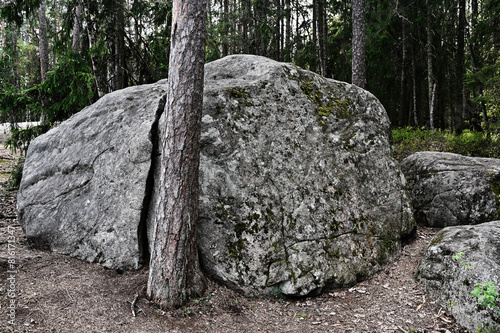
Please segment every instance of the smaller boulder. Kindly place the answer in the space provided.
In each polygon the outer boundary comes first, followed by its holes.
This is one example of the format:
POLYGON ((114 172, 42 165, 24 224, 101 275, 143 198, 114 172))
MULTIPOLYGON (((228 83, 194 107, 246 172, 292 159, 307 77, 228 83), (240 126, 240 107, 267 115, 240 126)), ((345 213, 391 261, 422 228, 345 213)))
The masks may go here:
POLYGON ((494 220, 500 219, 500 202, 499 198, 500 186, 500 159, 467 157, 458 154, 435 152, 418 152, 404 159, 401 164, 401 168, 406 177, 410 196, 417 222, 423 223, 433 227, 442 227, 460 225, 473 225, 494 220))
POLYGON ((492 332, 500 331, 500 298, 496 298, 496 307, 486 307, 481 305, 471 293, 475 288, 477 284, 484 284, 490 281, 494 283, 498 292, 500 281, 500 221, 495 221, 472 226, 457 226, 444 228, 434 238, 427 249, 417 271, 417 279, 427 292, 444 307, 447 307, 461 325, 473 331, 477 331, 480 326, 492 332))

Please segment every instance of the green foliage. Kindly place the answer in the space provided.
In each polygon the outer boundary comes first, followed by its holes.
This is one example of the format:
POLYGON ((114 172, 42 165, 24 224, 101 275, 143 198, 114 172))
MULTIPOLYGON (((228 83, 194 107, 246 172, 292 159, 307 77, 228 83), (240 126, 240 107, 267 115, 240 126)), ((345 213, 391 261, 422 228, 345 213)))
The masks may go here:
MULTIPOLYGON (((0 87, 0 114, 3 121, 15 123, 27 119, 44 119, 44 124, 24 129, 14 127, 11 131, 12 137, 5 142, 5 146, 25 154, 32 139, 50 129, 52 124, 65 120, 96 100, 95 85, 95 79, 89 66, 85 61, 77 56, 71 54, 66 57, 61 57, 54 70, 47 73, 47 79, 42 83, 23 90, 17 88, 7 80, 2 80, 0 87)), ((4 72, 9 70, 4 57, 0 67, 4 72)))
POLYGON ((39 98, 30 106, 39 111, 40 115, 43 114, 45 123, 53 123, 65 120, 88 105, 95 101, 95 80, 91 69, 85 61, 77 56, 70 54, 59 62, 55 69, 47 73, 47 79, 42 83, 29 92, 34 94, 39 98))
POLYGON ((23 129, 24 128, 17 128, 11 129, 11 137, 5 141, 4 146, 10 148, 15 152, 19 151, 22 155, 26 155, 30 142, 35 138, 40 135, 46 132, 51 127, 48 125, 37 125, 39 126, 34 126, 23 129))
POLYGON ((23 169, 24 167, 24 157, 21 157, 13 167, 8 183, 7 188, 9 190, 18 190, 21 182, 23 169))
POLYGON ((498 144, 499 134, 489 135, 482 132, 473 132, 466 129, 461 135, 448 135, 448 151, 468 156, 483 157, 493 157, 498 158, 500 155, 500 150, 498 144))
MULTIPOLYGON (((473 269, 474 267, 470 262, 462 261, 460 262, 463 268, 467 270, 468 269, 473 269)), ((456 255, 451 258, 456 261, 457 261, 461 259, 465 253, 465 251, 463 251, 456 254, 456 255)))
POLYGON ((479 304, 480 304, 487 308, 489 307, 493 308, 496 304, 495 300, 499 295, 496 289, 497 288, 494 282, 491 280, 485 283, 479 283, 475 284, 475 289, 470 294, 476 298, 477 298, 479 304))
POLYGON ((273 298, 279 299, 283 299, 284 297, 283 291, 282 291, 281 287, 277 287, 271 291, 270 294, 273 298))
POLYGON ((500 158, 500 134, 488 134, 480 132, 464 130, 459 136, 446 130, 437 130, 433 131, 423 128, 418 128, 406 127, 404 128, 396 128, 392 130, 394 149, 393 153, 394 157, 400 161, 406 157, 418 151, 435 151, 448 152, 460 154, 467 156, 500 158))
POLYGON ((429 150, 432 151, 446 151, 447 134, 446 132, 438 131, 433 131, 423 128, 418 128, 406 127, 404 128, 396 128, 392 130, 394 149, 393 153, 395 158, 401 161, 404 158, 416 152, 429 150))
MULTIPOLYGON (((491 280, 485 283, 476 283, 475 288, 471 291, 471 295, 477 299, 478 303, 486 308, 494 308, 497 304, 496 298, 499 297, 496 284, 491 280)), ((482 325, 479 327, 477 332, 485 333, 498 332, 494 328, 490 330, 490 326, 487 322, 486 325, 482 325)), ((452 260, 457 261, 463 258, 465 254, 465 251, 456 253, 453 257, 452 255, 452 260)), ((470 262, 461 261, 461 263, 465 270, 474 268, 470 262)), ((447 301, 450 308, 456 305, 454 301, 447 301)), ((498 312, 496 316, 500 317, 500 312, 498 312)))

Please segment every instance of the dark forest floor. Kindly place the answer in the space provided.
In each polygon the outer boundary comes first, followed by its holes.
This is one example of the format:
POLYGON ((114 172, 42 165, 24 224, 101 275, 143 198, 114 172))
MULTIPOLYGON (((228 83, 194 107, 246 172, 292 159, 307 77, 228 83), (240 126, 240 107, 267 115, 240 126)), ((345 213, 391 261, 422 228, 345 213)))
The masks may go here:
POLYGON ((16 191, 6 191, 8 173, 17 158, 2 146, 0 150, 0 332, 240 332, 447 332, 456 333, 467 332, 438 304, 431 299, 415 281, 414 275, 425 248, 438 230, 420 226, 415 240, 405 246, 401 254, 382 271, 370 279, 351 288, 331 291, 317 297, 304 299, 258 298, 247 298, 211 281, 208 290, 203 298, 194 300, 187 306, 174 312, 164 312, 154 306, 141 294, 137 300, 134 317, 131 308, 131 303, 138 292, 147 284, 147 268, 121 273, 62 255, 31 249, 28 245, 16 218, 16 191), (16 303, 15 317, 10 317, 9 304, 12 299, 16 303), (15 260, 14 272, 9 266, 9 257, 15 260), (14 251, 11 256, 8 251, 9 243, 14 251))

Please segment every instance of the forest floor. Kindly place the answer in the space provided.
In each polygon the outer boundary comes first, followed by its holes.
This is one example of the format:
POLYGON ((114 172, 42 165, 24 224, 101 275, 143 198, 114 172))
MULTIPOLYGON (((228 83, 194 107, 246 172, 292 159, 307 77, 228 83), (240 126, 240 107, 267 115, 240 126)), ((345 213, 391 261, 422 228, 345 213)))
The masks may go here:
POLYGON ((419 226, 416 238, 404 247, 402 253, 383 270, 368 280, 347 289, 332 290, 314 298, 296 299, 285 299, 271 295, 267 298, 246 298, 214 282, 210 282, 205 296, 176 311, 164 312, 148 302, 141 291, 147 283, 147 267, 134 271, 118 272, 62 255, 37 250, 30 248, 16 219, 16 191, 6 191, 9 172, 18 158, 5 148, 0 147, 0 332, 165 332, 408 332, 441 332, 462 333, 467 331, 457 324, 447 311, 429 297, 415 280, 415 273, 425 248, 438 230, 419 226), (15 302, 15 312, 9 308, 10 303, 15 302), (131 309, 131 303, 135 301, 134 314, 131 309))

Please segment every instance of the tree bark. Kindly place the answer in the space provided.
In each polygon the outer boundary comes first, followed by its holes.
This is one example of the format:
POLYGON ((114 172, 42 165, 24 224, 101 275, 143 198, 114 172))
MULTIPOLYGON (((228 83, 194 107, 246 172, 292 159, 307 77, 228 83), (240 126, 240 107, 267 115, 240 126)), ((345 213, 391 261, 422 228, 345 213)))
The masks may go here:
POLYGON ((291 6, 291 0, 285 0, 285 10, 286 16, 285 27, 286 37, 285 42, 284 61, 288 62, 292 59, 291 55, 292 49, 292 27, 291 6))
POLYGON ((80 40, 80 30, 81 10, 81 4, 79 1, 78 3, 75 10, 75 16, 73 30, 72 49, 73 53, 77 54, 79 50, 80 40))
POLYGON ((454 129, 456 133, 461 133, 463 125, 463 121, 465 117, 464 112, 464 92, 463 85, 465 69, 465 27, 466 23, 465 10, 465 0, 459 0, 459 18, 457 36, 457 40, 456 75, 456 94, 455 109, 456 113, 454 117, 454 129))
POLYGON ((435 92, 435 86, 433 80, 433 64, 432 60, 433 56, 432 49, 432 41, 431 18, 431 13, 430 2, 431 1, 427 0, 427 59, 427 70, 428 92, 429 114, 429 121, 430 129, 434 131, 434 117, 433 108, 434 104, 433 102, 434 96, 433 92, 435 92))
POLYGON ((198 256, 195 239, 198 216, 198 177, 204 70, 205 48, 205 26, 206 4, 205 0, 174 0, 173 7, 171 48, 164 127, 160 132, 165 134, 161 148, 162 155, 161 160, 160 190, 153 235, 153 241, 147 290, 148 297, 162 308, 169 309, 181 306, 191 297, 201 295, 205 287, 205 282, 199 266, 198 256))
POLYGON ((362 88, 366 88, 366 29, 365 6, 365 0, 353 0, 352 3, 352 75, 352 83, 362 88))
MULTIPOLYGON (((475 74, 478 72, 482 62, 481 59, 481 53, 479 50, 479 46, 475 39, 476 38, 471 38, 471 42, 469 44, 470 53, 473 73, 475 74)), ((488 134, 489 132, 489 121, 485 104, 483 99, 484 95, 483 89, 484 85, 482 81, 478 80, 478 93, 480 97, 480 101, 479 105, 483 120, 484 124, 483 130, 488 134)), ((471 0, 471 7, 472 10, 471 15, 471 30, 473 31, 477 27, 479 14, 478 1, 476 0, 471 0)))
POLYGON ((318 61, 317 59, 320 58, 318 52, 317 53, 318 47, 318 1, 320 0, 313 0, 313 7, 312 30, 313 34, 312 41, 313 50, 312 48, 311 52, 314 52, 314 57, 311 64, 311 70, 313 71, 317 71, 318 61))
POLYGON ((251 15, 249 12, 251 5, 248 0, 242 0, 241 3, 242 20, 241 24, 242 42, 242 49, 241 47, 242 52, 246 54, 249 53, 249 40, 248 35, 249 23, 251 15))
POLYGON ((318 5, 318 25, 319 57, 320 61, 319 66, 319 73, 324 76, 326 75, 326 41, 327 37, 326 6, 326 0, 319 0, 318 5))
POLYGON ((408 59, 409 47, 409 25, 408 20, 406 17, 406 3, 402 0, 402 13, 401 17, 402 23, 402 58, 401 71, 400 102, 399 125, 404 126, 408 125, 409 115, 408 85, 408 81, 409 63, 408 59))
POLYGON ((323 5, 322 8, 322 27, 323 39, 321 47, 322 47, 322 60, 321 58, 322 74, 323 76, 327 76, 327 50, 326 46, 328 38, 328 32, 327 11, 327 2, 326 0, 322 0, 323 5))
POLYGON ((417 90, 416 75, 417 75, 416 71, 415 62, 415 54, 413 45, 412 43, 411 50, 412 55, 411 58, 411 62, 412 70, 411 68, 412 82, 412 89, 413 95, 412 93, 413 107, 413 121, 415 126, 418 127, 419 125, 419 120, 417 102, 417 90))
POLYGON ((275 60, 280 61, 282 61, 281 56, 282 46, 281 42, 282 40, 282 36, 281 25, 282 15, 281 0, 274 0, 274 5, 276 9, 275 19, 274 26, 274 35, 275 43, 273 43, 274 50, 273 55, 275 60))
MULTIPOLYGON (((39 16, 39 44, 40 62, 40 66, 41 82, 44 82, 46 80, 47 76, 49 61, 49 52, 47 36, 46 6, 46 0, 41 0, 39 10, 38 12, 39 16)), ((41 111, 40 118, 40 123, 44 124, 48 121, 44 110, 41 111)), ((43 107, 45 104, 45 99, 42 95, 41 103, 43 107)))
POLYGON ((41 0, 39 10, 39 39, 40 37, 39 46, 40 49, 41 81, 45 81, 48 69, 49 60, 48 57, 49 53, 47 35, 46 9, 46 0, 41 0))
POLYGON ((229 1, 227 0, 223 0, 223 17, 222 21, 223 27, 222 29, 223 33, 222 39, 221 56, 224 57, 228 55, 229 53, 229 24, 230 26, 229 17, 229 1))
POLYGON ((6 37, 5 32, 4 21, 2 20, 0 20, 0 24, 2 39, 2 51, 4 51, 6 47, 6 37))
POLYGON ((114 89, 118 90, 127 87, 127 79, 125 71, 126 66, 125 55, 125 33, 124 10, 125 5, 123 0, 115 0, 116 18, 115 43, 115 69, 115 82, 114 89))

